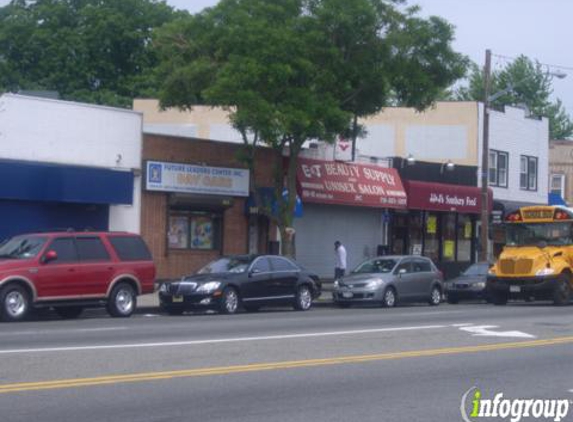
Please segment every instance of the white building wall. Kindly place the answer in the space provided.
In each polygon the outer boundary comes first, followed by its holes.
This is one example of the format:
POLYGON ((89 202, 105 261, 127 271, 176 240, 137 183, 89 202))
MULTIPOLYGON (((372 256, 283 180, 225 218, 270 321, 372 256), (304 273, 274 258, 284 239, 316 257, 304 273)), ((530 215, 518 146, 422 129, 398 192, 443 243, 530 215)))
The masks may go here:
MULTIPOLYGON (((490 115, 489 124, 489 148, 509 153, 508 179, 508 188, 492 187, 495 199, 536 204, 546 204, 548 197, 548 162, 549 140, 549 126, 547 118, 539 119, 526 117, 526 111, 520 108, 506 107, 504 112, 489 110, 490 115), (520 189, 520 159, 522 155, 538 157, 538 170, 537 191, 529 191, 520 189)), ((483 104, 480 103, 479 114, 480 125, 479 132, 480 139, 483 139, 483 104)), ((478 146, 480 160, 478 164, 479 168, 479 174, 481 175, 481 167, 482 141, 478 146)), ((481 186, 481 176, 478 181, 481 186)))
POLYGON ((142 146, 142 114, 137 112, 115 108, 12 94, 0 95, 0 158, 5 159, 96 167, 134 172, 135 176, 133 204, 129 206, 122 205, 110 206, 110 229, 140 232, 140 190, 142 146))

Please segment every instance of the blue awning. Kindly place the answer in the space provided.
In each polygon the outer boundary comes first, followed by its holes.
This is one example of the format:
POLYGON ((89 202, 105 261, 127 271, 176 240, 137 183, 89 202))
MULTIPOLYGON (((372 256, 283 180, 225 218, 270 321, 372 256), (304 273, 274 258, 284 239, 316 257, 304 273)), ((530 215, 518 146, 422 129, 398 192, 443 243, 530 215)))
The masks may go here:
MULTIPOLYGON (((259 213, 258 208, 270 208, 273 215, 277 214, 277 202, 275 196, 275 189, 272 187, 262 187, 257 189, 258 194, 262 203, 263 204, 257 204, 256 198, 251 194, 248 198, 245 204, 245 210, 247 214, 259 213)), ((293 213, 295 218, 299 218, 303 216, 303 206, 299 196, 297 194, 296 199, 295 208, 293 213)), ((283 192, 283 198, 287 198, 288 192, 285 188, 283 192)))
POLYGON ((549 193, 548 196, 548 205, 556 205, 567 206, 567 205, 566 201, 562 198, 562 196, 556 193, 549 193))
POLYGON ((88 167, 72 166, 43 163, 16 161, 0 161, 0 180, 4 183, 0 183, 0 198, 20 200, 99 204, 132 204, 134 180, 132 172, 88 167))

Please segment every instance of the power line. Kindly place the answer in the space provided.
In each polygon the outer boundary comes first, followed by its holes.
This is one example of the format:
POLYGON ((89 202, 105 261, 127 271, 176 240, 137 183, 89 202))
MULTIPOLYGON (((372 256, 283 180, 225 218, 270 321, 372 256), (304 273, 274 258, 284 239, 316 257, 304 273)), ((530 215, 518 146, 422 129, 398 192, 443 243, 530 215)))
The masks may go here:
MULTIPOLYGON (((549 68, 553 68, 565 70, 573 71, 573 67, 570 66, 558 65, 543 63, 538 61, 536 62, 543 66, 549 68)), ((492 54, 492 56, 494 56, 497 58, 513 61, 517 59, 517 57, 513 57, 496 54, 492 54)))

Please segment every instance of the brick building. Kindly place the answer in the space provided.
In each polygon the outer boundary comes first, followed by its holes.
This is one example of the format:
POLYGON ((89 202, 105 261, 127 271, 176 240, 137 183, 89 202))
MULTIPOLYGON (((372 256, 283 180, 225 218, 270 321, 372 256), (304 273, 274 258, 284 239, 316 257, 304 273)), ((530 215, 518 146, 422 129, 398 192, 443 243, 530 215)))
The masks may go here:
POLYGON ((559 197, 569 205, 573 203, 573 185, 571 182, 573 179, 573 141, 567 140, 551 140, 549 144, 549 193, 559 197))
MULTIPOLYGON (((267 252, 269 241, 274 240, 276 231, 265 217, 256 214, 248 215, 249 175, 245 165, 237 159, 240 145, 189 138, 144 134, 142 155, 145 172, 142 200, 142 234, 151 249, 157 265, 158 278, 175 278, 195 271, 208 262, 224 254, 261 253, 267 252)), ((271 187, 274 158, 272 150, 260 147, 257 152, 256 183, 258 187, 271 187)))

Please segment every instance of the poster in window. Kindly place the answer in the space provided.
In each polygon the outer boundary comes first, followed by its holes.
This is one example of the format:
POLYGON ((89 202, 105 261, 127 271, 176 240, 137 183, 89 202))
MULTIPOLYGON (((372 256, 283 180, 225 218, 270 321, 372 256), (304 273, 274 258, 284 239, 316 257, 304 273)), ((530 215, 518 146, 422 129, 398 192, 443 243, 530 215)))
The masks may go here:
POLYGON ((169 221, 168 243, 170 248, 187 248, 188 246, 189 227, 188 218, 183 216, 170 216, 169 221))
POLYGON ((465 223, 464 228, 464 238, 467 239, 471 239, 472 227, 471 221, 470 223, 469 221, 465 223))
POLYGON ((191 222, 191 248, 196 249, 213 249, 214 247, 213 222, 212 218, 207 216, 201 216, 197 217, 192 217, 191 222))
POLYGON ((445 241, 444 242, 444 248, 443 252, 444 258, 451 259, 454 257, 455 243, 454 241, 447 240, 445 241))
POLYGON ((427 218, 427 233, 430 234, 436 234, 437 230, 437 216, 433 215, 429 215, 427 218))

